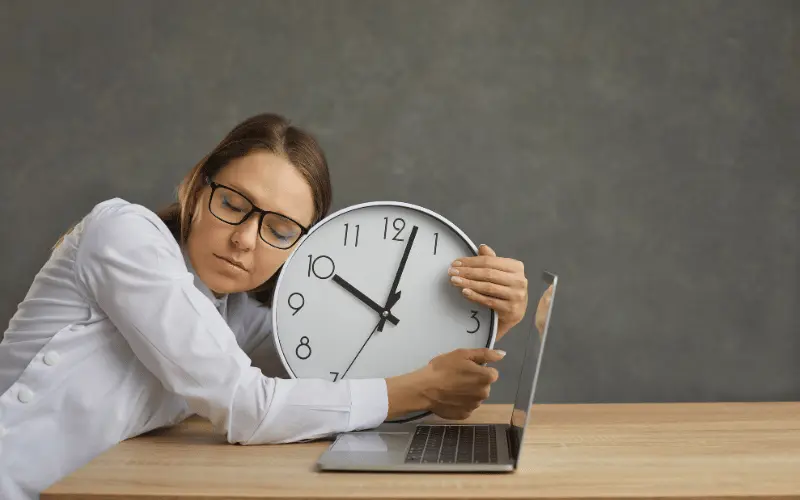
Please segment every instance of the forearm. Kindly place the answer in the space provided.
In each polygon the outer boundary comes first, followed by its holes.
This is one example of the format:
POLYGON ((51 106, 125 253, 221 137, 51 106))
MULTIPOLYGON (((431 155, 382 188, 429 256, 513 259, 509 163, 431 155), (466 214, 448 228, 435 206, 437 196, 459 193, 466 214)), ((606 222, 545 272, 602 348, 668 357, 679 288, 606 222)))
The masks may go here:
POLYGON ((413 372, 408 374, 387 378, 386 382, 388 398, 388 419, 393 419, 412 412, 425 410, 429 410, 431 405, 430 401, 425 394, 425 383, 424 376, 419 372, 413 372))

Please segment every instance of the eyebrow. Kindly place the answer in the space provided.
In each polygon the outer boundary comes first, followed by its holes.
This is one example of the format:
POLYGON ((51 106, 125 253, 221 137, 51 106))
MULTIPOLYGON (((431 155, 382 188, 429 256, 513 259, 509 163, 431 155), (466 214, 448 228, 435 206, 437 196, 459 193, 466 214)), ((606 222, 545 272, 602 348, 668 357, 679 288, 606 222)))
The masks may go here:
POLYGON ((216 180, 215 182, 228 187, 232 188, 237 191, 246 196, 251 203, 253 203, 253 201, 256 197, 246 188, 242 186, 237 183, 216 180))
POLYGON ((299 221, 296 217, 289 215, 283 210, 278 209, 273 206, 265 206, 259 203, 258 204, 254 203, 253 199, 255 198, 252 193, 246 188, 234 182, 216 181, 220 184, 230 187, 239 192, 247 197, 251 204, 257 205, 260 208, 268 211, 272 211, 279 214, 289 218, 295 221, 299 221))

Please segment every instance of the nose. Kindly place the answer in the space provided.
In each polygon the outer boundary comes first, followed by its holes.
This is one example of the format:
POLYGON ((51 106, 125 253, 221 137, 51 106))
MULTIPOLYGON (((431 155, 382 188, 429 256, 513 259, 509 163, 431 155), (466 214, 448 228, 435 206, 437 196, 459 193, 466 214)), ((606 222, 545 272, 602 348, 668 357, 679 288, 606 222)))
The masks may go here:
POLYGON ((256 246, 258 237, 260 218, 254 214, 239 225, 235 226, 232 234, 231 235, 231 243, 238 249, 244 251, 252 251, 256 246))

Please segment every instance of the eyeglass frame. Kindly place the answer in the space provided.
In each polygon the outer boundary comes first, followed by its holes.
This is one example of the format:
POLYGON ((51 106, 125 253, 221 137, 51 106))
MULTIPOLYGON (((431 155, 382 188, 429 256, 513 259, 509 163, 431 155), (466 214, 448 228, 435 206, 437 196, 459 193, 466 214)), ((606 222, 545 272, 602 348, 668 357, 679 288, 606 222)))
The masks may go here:
POLYGON ((210 176, 205 176, 205 181, 211 188, 211 192, 209 196, 208 209, 211 214, 219 220, 227 224, 237 226, 247 221, 253 213, 259 213, 258 229, 259 239, 274 248, 285 250, 293 247, 304 235, 308 233, 309 229, 290 217, 278 212, 265 210, 259 207, 254 203, 244 194, 229 186, 213 181, 210 176), (251 210, 244 215, 241 221, 236 223, 230 222, 221 218, 215 214, 211 207, 214 192, 221 187, 229 190, 240 196, 252 206, 251 210), (269 214, 273 214, 284 218, 296 224, 301 228, 300 234, 294 242, 289 247, 279 247, 272 244, 265 239, 261 232, 264 217, 269 214))

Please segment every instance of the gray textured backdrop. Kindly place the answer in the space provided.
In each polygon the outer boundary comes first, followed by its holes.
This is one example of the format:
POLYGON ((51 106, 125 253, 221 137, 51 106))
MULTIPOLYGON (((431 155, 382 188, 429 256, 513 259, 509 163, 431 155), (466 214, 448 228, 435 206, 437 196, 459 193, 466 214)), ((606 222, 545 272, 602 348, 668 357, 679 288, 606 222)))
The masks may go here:
MULTIPOLYGON (((532 279, 542 267, 559 272, 563 279, 540 386, 541 401, 795 400, 800 394, 800 307, 798 234, 800 155, 800 1, 545 2, 367 1, 220 2, 92 1, 0 1, 0 157, 0 240, 0 319, 4 327, 58 235, 100 200, 117 196, 156 208, 168 202, 180 177, 238 121, 266 109, 284 113, 319 136, 331 160, 336 208, 365 200, 399 199, 428 207, 449 216, 477 242, 490 242, 500 253, 526 261, 532 279)), ((516 329, 504 344, 511 354, 500 364, 506 376, 493 391, 493 402, 512 398, 521 333, 516 329)))

